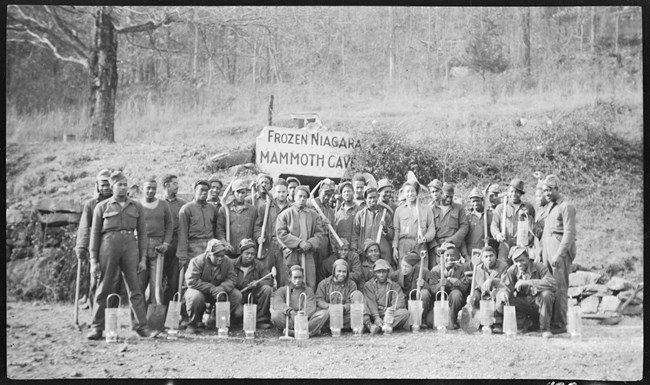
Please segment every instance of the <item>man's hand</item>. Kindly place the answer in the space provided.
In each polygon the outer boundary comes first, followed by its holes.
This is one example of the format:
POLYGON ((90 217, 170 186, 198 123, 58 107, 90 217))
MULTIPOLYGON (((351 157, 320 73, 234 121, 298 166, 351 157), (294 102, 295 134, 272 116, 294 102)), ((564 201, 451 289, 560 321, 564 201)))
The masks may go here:
POLYGON ((299 245, 300 249, 301 249, 305 252, 309 251, 311 249, 311 245, 310 243, 305 241, 301 241, 299 245))
POLYGON ((325 306, 324 309, 329 309, 330 305, 329 303, 325 302, 324 305, 325 306))
POLYGON ((448 279, 449 283, 453 286, 457 286, 459 282, 459 279, 453 277, 449 277, 448 279))
POLYGON ((529 287, 531 287, 532 283, 528 280, 520 280, 515 283, 515 290, 519 292, 525 293, 529 287))
POLYGON ((350 304, 348 303, 344 304, 343 305, 343 310, 344 314, 348 314, 350 311, 350 304))
POLYGON ((422 244, 426 243, 426 237, 425 239, 424 235, 418 235, 417 238, 417 242, 418 244, 422 244))
POLYGON ((141 258, 138 264, 137 271, 138 274, 143 272, 147 270, 147 258, 145 255, 145 258, 141 258))
POLYGON ((258 237, 257 241, 258 245, 261 245, 266 241, 264 237, 263 236, 259 236, 261 237, 258 237))
POLYGON ((416 283, 416 285, 420 288, 424 287, 425 282, 424 279, 421 278, 417 278, 416 283))
POLYGON ((96 260, 91 258, 90 261, 90 276, 97 280, 98 282, 100 275, 100 265, 96 260))
POLYGON ((89 256, 89 254, 87 250, 83 249, 75 249, 75 253, 78 260, 87 260, 89 256))
POLYGON ((179 268, 183 266, 185 266, 186 267, 189 261, 189 258, 185 255, 186 256, 178 255, 177 256, 178 260, 179 268))
POLYGON ((326 218, 322 218, 322 225, 324 228, 329 227, 329 225, 332 223, 326 218))
POLYGON ((163 254, 168 250, 168 244, 166 243, 164 243, 159 246, 155 247, 155 250, 160 253, 164 253, 163 254))
POLYGON ((485 281, 481 286, 482 293, 483 292, 489 292, 492 288, 493 282, 492 278, 489 278, 485 280, 485 281))
POLYGON ((383 321, 379 315, 377 315, 374 320, 374 324, 381 328, 382 326, 383 328, 383 321))
POLYGON ((505 240, 505 236, 503 234, 499 233, 498 233, 493 237, 499 242, 504 242, 505 240))
POLYGON ((474 299, 473 295, 469 295, 466 300, 466 304, 469 305, 473 306, 474 299))
POLYGON ((399 255, 398 248, 393 248, 393 258, 396 263, 400 262, 399 261, 399 255))
POLYGON ((551 266, 555 268, 558 268, 560 265, 560 256, 557 254, 555 254, 551 259, 551 266))
POLYGON ((506 292, 504 291, 500 291, 496 296, 496 303, 504 303, 504 304, 508 303, 508 296, 506 292))

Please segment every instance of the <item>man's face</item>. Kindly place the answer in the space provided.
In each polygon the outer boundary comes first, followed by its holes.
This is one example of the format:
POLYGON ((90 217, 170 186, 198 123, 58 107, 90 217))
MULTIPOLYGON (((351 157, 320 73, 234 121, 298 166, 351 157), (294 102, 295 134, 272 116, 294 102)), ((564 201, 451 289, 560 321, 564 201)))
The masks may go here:
POLYGON ((164 185, 164 187, 168 195, 173 196, 177 194, 179 187, 177 178, 172 178, 168 183, 164 185))
POLYGON ((298 190, 295 195, 295 201, 298 207, 298 208, 303 209, 306 205, 307 200, 308 198, 308 194, 303 190, 298 190))
POLYGON ((297 183, 292 181, 288 183, 288 192, 289 196, 293 198, 295 193, 295 190, 298 185, 297 183))
POLYGON ((472 197, 470 200, 471 206, 474 211, 478 212, 482 212, 483 210, 483 200, 480 198, 476 197, 472 197))
POLYGON ((490 203, 493 207, 494 206, 498 205, 500 200, 497 192, 492 192, 488 194, 490 195, 489 196, 490 203))
POLYGON ((251 265, 255 257, 255 249, 253 248, 249 248, 245 250, 241 253, 242 260, 241 258, 241 260, 242 266, 246 267, 251 265))
POLYGON ((346 247, 338 247, 337 250, 338 258, 341 259, 346 259, 348 254, 348 248, 346 247))
POLYGON ((258 191, 263 194, 267 191, 271 191, 272 185, 272 184, 268 178, 262 178, 258 183, 259 186, 258 191))
POLYGON ((209 190, 209 199, 213 201, 218 200, 221 193, 222 187, 221 183, 217 182, 218 181, 213 181, 209 190))
POLYGON ((373 210, 377 207, 378 195, 376 191, 372 191, 367 194, 366 199, 366 203, 369 208, 373 210))
POLYGON ((235 191, 234 195, 235 201, 237 204, 243 204, 247 193, 247 190, 245 189, 240 189, 236 191, 235 191))
POLYGON ((458 260, 457 250, 455 249, 449 249, 445 251, 444 255, 445 267, 448 269, 454 266, 458 260))
POLYGON ((97 185, 98 193, 102 196, 106 197, 112 195, 112 191, 108 180, 106 180, 96 181, 97 185))
POLYGON ((326 190, 328 191, 321 192, 319 195, 321 201, 324 205, 328 205, 329 204, 334 192, 333 190, 326 190))
POLYGON ((114 184, 112 187, 113 195, 115 197, 123 198, 126 197, 128 189, 128 183, 127 179, 122 179, 114 184))
POLYGON ((522 192, 518 190, 512 186, 509 186, 508 192, 508 196, 511 202, 515 204, 519 204, 521 201, 520 197, 521 199, 522 192))
POLYGON ((354 196, 354 192, 352 188, 348 185, 346 185, 343 189, 341 194, 344 201, 346 202, 350 202, 353 200, 354 196))
POLYGON ((303 272, 299 270, 295 270, 291 272, 291 283, 295 286, 301 286, 303 282, 304 279, 303 272))
POLYGON ((213 264, 217 266, 221 265, 221 264, 223 261, 224 257, 224 253, 222 252, 218 252, 216 253, 210 253, 210 258, 213 264))
POLYGON ((432 196, 432 198, 434 201, 435 202, 439 202, 441 198, 441 190, 438 189, 432 186, 432 187, 429 188, 429 190, 432 196))
POLYGON ((523 272, 527 271, 528 267, 530 263, 530 259, 526 253, 525 253, 516 258, 514 262, 514 264, 518 267, 519 271, 523 272))
POLYGON ((369 261, 373 263, 377 261, 379 258, 381 254, 380 253, 379 247, 376 245, 371 245, 373 246, 369 247, 366 253, 366 257, 369 261))
POLYGON ((441 201, 440 201, 442 206, 450 206, 453 200, 453 196, 455 195, 451 192, 442 192, 441 197, 441 201))
POLYGON ((490 268, 490 269, 495 267, 497 258, 495 253, 491 251, 486 251, 482 253, 482 261, 486 267, 490 268))
POLYGON ((275 188, 275 196, 278 201, 283 203, 287 201, 288 191, 287 186, 281 185, 276 185, 275 188))
POLYGON ((379 196, 380 200, 384 203, 389 203, 392 201, 393 197, 393 189, 390 187, 385 187, 379 192, 379 196))
POLYGON ((204 202, 207 200, 209 188, 205 185, 204 184, 200 184, 195 187, 195 200, 202 202, 204 202))
POLYGON ((347 277, 347 268, 343 265, 337 265, 335 269, 334 275, 335 281, 339 283, 343 283, 347 277))
POLYGON ((545 185, 543 187, 543 192, 545 197, 548 202, 554 202, 558 199, 559 195, 559 192, 557 187, 553 188, 545 185))
POLYGON ((409 275, 413 270, 413 266, 412 266, 408 263, 404 261, 402 261, 401 264, 401 269, 403 274, 405 275, 409 275))
POLYGON ((359 200, 363 199, 363 190, 365 186, 365 183, 361 181, 354 181, 353 184, 355 196, 355 198, 359 200))
POLYGON ((384 269, 379 269, 381 270, 375 270, 375 275, 378 280, 380 283, 384 283, 387 281, 388 275, 388 270, 384 269))
POLYGON ((153 182, 145 182, 143 186, 146 200, 150 202, 154 200, 157 189, 157 183, 153 182))
POLYGON ((415 202, 417 198, 417 194, 414 187, 410 185, 406 185, 404 188, 404 194, 406 198, 406 201, 410 203, 414 203, 415 202))
POLYGON ((543 189, 539 188, 535 190, 535 201, 537 206, 540 207, 544 207, 548 202, 548 201, 544 193, 543 189))

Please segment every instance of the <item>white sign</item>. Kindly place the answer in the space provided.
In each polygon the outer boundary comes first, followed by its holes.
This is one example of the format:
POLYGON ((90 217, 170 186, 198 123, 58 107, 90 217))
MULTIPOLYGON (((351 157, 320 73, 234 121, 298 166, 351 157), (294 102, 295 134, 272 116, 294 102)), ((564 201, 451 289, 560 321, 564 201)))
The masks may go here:
POLYGON ((281 174, 304 175, 319 177, 342 178, 347 168, 351 166, 352 156, 355 148, 361 147, 360 141, 348 133, 315 129, 302 129, 265 126, 256 140, 256 164, 260 170, 275 177, 281 174))

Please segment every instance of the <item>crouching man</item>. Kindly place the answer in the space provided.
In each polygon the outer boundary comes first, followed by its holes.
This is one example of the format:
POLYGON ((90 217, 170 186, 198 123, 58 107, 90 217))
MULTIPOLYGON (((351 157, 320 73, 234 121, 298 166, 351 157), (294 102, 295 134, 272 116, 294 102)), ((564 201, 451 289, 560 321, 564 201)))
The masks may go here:
POLYGON ((412 251, 406 255, 400 264, 400 269, 391 273, 389 278, 400 285, 405 295, 410 295, 412 290, 419 290, 421 297, 423 309, 423 319, 420 325, 425 325, 426 316, 430 308, 431 300, 431 292, 429 283, 431 280, 431 273, 424 265, 422 272, 422 278, 419 278, 421 264, 421 260, 416 251, 412 251))
POLYGON ((290 283, 286 286, 278 288, 274 293, 271 300, 271 321, 275 327, 281 330, 288 326, 290 335, 294 335, 294 327, 295 317, 299 310, 303 310, 308 318, 308 325, 310 337, 316 336, 320 334, 321 329, 329 318, 328 310, 317 310, 316 302, 314 292, 308 287, 306 287, 304 280, 304 272, 301 266, 297 265, 293 265, 290 269, 290 283), (306 293, 306 303, 299 304, 301 293, 306 293))
POLYGON ((406 330, 410 330, 409 311, 406 309, 405 296, 398 283, 394 282, 388 278, 390 267, 388 263, 383 259, 378 259, 373 266, 373 270, 375 274, 375 278, 365 283, 363 293, 366 300, 364 310, 364 327, 372 334, 377 334, 381 329, 384 324, 384 317, 389 306, 395 308, 393 327, 395 329, 401 327, 406 330), (390 293, 390 297, 387 299, 388 290, 396 291, 397 295, 390 293))
POLYGON ((539 327, 542 332, 542 337, 547 338, 551 337, 550 325, 554 301, 554 294, 556 290, 556 282, 553 276, 544 265, 531 261, 526 248, 519 246, 514 246, 509 253, 514 264, 508 268, 502 279, 496 295, 496 310, 498 314, 503 314, 503 306, 508 303, 516 309, 518 329, 523 332, 534 331, 539 327))
POLYGON ((265 261, 256 259, 256 245, 252 239, 242 239, 239 245, 240 255, 234 262, 234 267, 237 277, 231 297, 235 298, 239 297, 241 300, 235 310, 233 316, 236 323, 243 319, 243 304, 248 302, 248 295, 252 294, 252 301, 257 304, 257 328, 264 329, 268 329, 271 327, 270 320, 270 303, 272 292, 273 279, 272 276, 265 277, 270 273, 265 261))
POLYGON ((330 303, 330 296, 332 292, 339 292, 342 296, 335 295, 331 298, 335 304, 341 303, 343 306, 343 329, 351 329, 350 302, 350 296, 357 288, 356 283, 349 278, 349 265, 344 259, 338 259, 333 262, 333 272, 331 276, 321 281, 318 286, 316 294, 316 299, 318 308, 328 311, 330 303))
MULTIPOLYGON (((214 305, 218 294, 222 292, 226 293, 230 302, 231 318, 235 315, 235 311, 241 303, 242 297, 239 291, 233 290, 237 281, 237 275, 235 271, 233 261, 224 257, 228 246, 223 242, 213 238, 208 243, 205 252, 193 258, 189 263, 185 276, 188 288, 185 294, 186 309, 189 319, 187 333, 196 333, 198 328, 205 326, 201 321, 207 303, 214 305)), ((222 294, 220 300, 226 300, 222 294)))

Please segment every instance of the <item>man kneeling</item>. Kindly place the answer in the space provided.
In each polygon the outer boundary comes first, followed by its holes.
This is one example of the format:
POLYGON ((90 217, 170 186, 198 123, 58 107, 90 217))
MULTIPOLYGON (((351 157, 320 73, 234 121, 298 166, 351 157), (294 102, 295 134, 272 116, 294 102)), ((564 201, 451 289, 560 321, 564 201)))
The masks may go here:
POLYGON ((270 301, 273 290, 272 287, 273 284, 271 276, 265 277, 269 274, 269 270, 266 261, 256 260, 256 245, 252 239, 242 239, 239 245, 240 255, 234 262, 235 271, 237 275, 233 297, 239 297, 241 299, 233 315, 235 322, 239 322, 243 317, 243 304, 248 302, 248 296, 252 294, 251 298, 257 305, 257 327, 261 329, 267 329, 271 328, 270 321, 270 301))
POLYGON ((366 299, 366 305, 364 309, 364 326, 372 334, 378 333, 384 325, 384 319, 387 309, 392 306, 395 309, 393 327, 395 329, 401 327, 406 330, 410 330, 411 324, 409 318, 409 313, 406 307, 404 294, 398 283, 394 282, 388 278, 390 268, 389 263, 382 259, 378 259, 372 267, 376 277, 364 285, 363 293, 366 299), (396 291, 397 295, 390 293, 390 298, 387 299, 388 290, 396 291))
POLYGON ((350 302, 350 295, 357 290, 357 286, 353 281, 349 279, 349 265, 344 259, 338 259, 333 262, 332 275, 319 283, 316 295, 316 299, 318 308, 328 311, 330 303, 330 296, 332 292, 339 292, 342 296, 334 295, 332 298, 335 304, 340 303, 343 305, 343 329, 351 329, 350 302))

